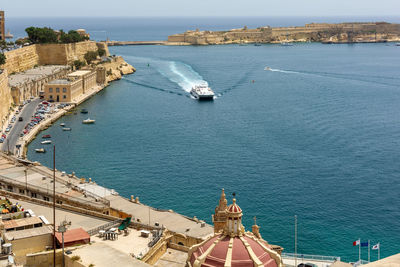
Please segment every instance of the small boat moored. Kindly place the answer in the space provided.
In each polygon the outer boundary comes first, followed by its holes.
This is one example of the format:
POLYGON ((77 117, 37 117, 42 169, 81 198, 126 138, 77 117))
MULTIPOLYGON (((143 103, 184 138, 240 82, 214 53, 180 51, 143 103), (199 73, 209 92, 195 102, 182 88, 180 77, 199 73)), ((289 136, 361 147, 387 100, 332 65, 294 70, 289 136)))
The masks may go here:
POLYGON ((47 138, 51 138, 51 135, 47 134, 48 135, 43 135, 42 138, 46 139, 47 138))
POLYGON ((71 128, 65 127, 61 130, 66 131, 71 131, 71 128))
POLYGON ((50 140, 44 140, 46 141, 42 141, 41 144, 50 144, 53 142, 50 140))
POLYGON ((41 149, 35 149, 35 152, 40 153, 44 153, 47 151, 43 148, 39 148, 41 149))
POLYGON ((86 114, 88 113, 88 110, 86 109, 81 109, 81 113, 86 114))
POLYGON ((95 120, 89 118, 87 119, 82 121, 83 124, 91 124, 95 123, 95 120))
POLYGON ((61 123, 60 126, 64 127, 65 125, 65 123, 61 123))

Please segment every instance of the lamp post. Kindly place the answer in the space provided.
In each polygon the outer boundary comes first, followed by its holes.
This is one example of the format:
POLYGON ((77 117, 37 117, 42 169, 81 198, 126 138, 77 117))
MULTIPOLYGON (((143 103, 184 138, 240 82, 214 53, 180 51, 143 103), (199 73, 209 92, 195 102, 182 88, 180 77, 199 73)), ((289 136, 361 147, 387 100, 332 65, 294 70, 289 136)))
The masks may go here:
POLYGON ((29 170, 25 169, 24 171, 25 175, 25 195, 29 194, 28 193, 27 180, 27 171, 29 170))
POLYGON ((62 267, 65 267, 65 263, 64 246, 64 234, 67 230, 67 226, 70 226, 71 224, 71 222, 67 222, 65 219, 64 221, 62 221, 58 227, 58 230, 56 230, 62 234, 62 267))

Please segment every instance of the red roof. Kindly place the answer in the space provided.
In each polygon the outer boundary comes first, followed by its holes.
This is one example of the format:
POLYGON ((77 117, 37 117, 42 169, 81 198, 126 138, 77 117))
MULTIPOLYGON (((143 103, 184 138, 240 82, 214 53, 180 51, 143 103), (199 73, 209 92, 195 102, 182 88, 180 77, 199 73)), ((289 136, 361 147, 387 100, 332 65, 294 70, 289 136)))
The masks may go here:
POLYGON ((228 208, 228 212, 235 213, 241 213, 242 211, 240 207, 236 204, 231 204, 228 208))
MULTIPOLYGON (((67 230, 64 234, 64 243, 68 243, 80 241, 85 240, 90 240, 90 236, 85 230, 81 228, 79 228, 75 229, 67 230)), ((56 232, 56 238, 57 240, 61 245, 62 241, 62 234, 58 232, 56 232)))

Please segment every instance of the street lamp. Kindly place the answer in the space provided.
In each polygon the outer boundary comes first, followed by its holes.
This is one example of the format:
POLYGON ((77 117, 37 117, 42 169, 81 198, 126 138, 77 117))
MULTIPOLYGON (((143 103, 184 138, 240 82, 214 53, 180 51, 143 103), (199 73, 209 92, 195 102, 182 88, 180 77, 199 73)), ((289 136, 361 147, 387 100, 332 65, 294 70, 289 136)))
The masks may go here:
POLYGON ((59 231, 62 235, 62 267, 65 267, 64 250, 64 234, 67 230, 67 226, 70 226, 71 224, 71 222, 67 222, 65 219, 64 221, 62 221, 58 227, 58 233, 59 231))
POLYGON ((28 191, 27 182, 27 171, 28 171, 25 167, 24 171, 25 175, 25 186, 26 184, 25 189, 25 194, 26 196, 28 191))

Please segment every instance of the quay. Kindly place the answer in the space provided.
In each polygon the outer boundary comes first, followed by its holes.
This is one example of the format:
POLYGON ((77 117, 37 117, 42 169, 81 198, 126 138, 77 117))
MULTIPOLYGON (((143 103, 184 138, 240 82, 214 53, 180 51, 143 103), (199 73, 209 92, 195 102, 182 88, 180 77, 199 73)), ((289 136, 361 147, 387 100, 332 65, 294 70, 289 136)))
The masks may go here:
POLYGON ((168 41, 108 41, 106 42, 108 46, 118 46, 135 45, 167 45, 168 43, 168 41))

